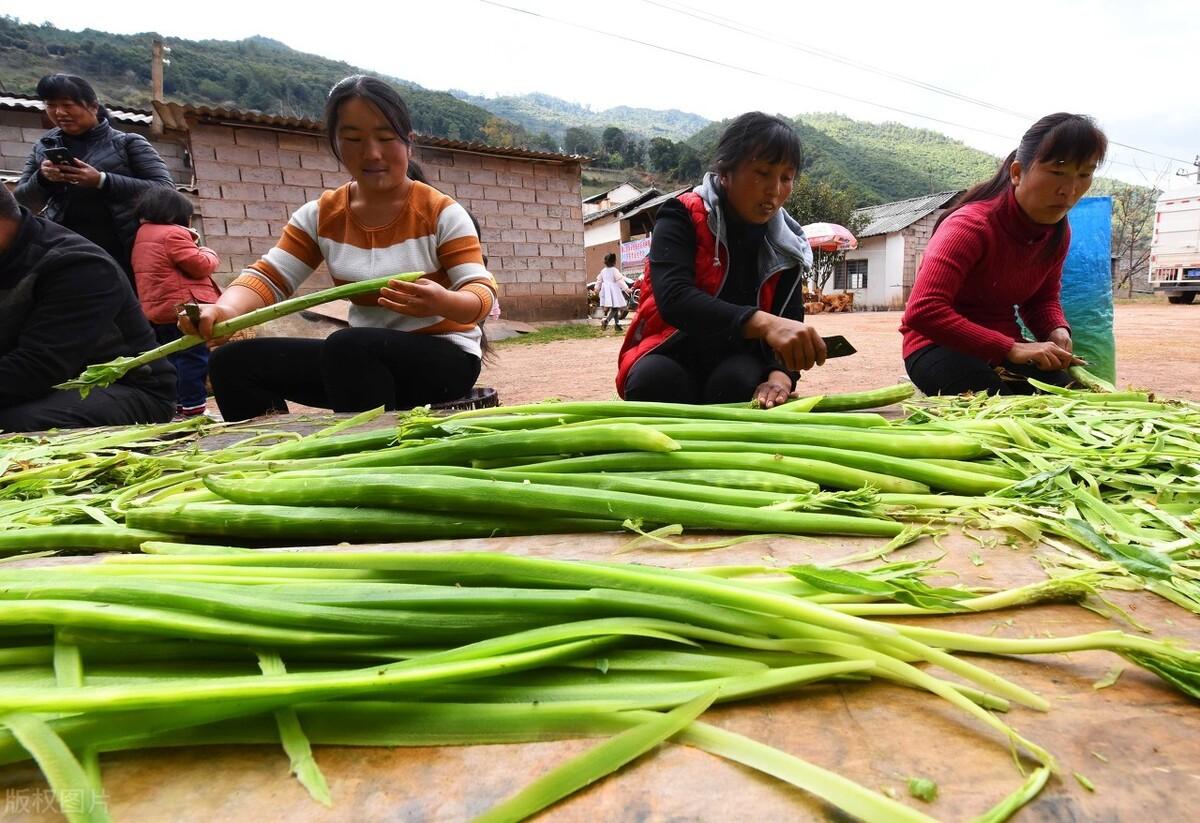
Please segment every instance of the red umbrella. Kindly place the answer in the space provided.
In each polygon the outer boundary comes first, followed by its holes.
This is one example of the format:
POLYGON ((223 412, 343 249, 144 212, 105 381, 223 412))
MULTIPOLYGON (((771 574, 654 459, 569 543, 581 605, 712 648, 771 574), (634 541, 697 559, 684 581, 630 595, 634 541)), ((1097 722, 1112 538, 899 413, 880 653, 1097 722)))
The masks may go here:
POLYGON ((802 227, 807 240, 813 249, 830 252, 852 250, 857 248, 858 242, 851 232, 841 225, 824 222, 819 222, 806 225, 802 227))

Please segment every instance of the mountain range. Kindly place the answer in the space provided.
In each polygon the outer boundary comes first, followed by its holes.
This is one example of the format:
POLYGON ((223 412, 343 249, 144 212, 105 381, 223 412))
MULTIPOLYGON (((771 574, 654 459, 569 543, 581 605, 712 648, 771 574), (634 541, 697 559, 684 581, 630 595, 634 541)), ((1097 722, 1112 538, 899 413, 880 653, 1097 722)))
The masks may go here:
MULTIPOLYGON (((798 114, 794 119, 804 149, 807 174, 849 194, 857 205, 867 205, 966 186, 991 174, 998 159, 936 132, 893 123, 868 123, 834 113, 798 114)), ((541 93, 485 98, 458 91, 432 91, 402 79, 379 75, 403 89, 417 131, 449 138, 545 148, 558 148, 567 129, 580 128, 599 133, 611 125, 646 143, 655 137, 689 145, 706 164, 724 124, 682 111, 619 107, 599 111, 541 93)), ((368 70, 293 49, 265 36, 235 41, 210 40, 196 41, 164 36, 172 51, 164 86, 167 98, 199 105, 220 105, 295 116, 319 117, 326 92, 339 78, 368 70)), ((0 74, 5 92, 32 93, 38 77, 51 72, 76 73, 89 79, 105 101, 144 108, 150 101, 150 50, 154 32, 126 35, 90 30, 72 32, 47 24, 35 25, 0 16, 0 74)))

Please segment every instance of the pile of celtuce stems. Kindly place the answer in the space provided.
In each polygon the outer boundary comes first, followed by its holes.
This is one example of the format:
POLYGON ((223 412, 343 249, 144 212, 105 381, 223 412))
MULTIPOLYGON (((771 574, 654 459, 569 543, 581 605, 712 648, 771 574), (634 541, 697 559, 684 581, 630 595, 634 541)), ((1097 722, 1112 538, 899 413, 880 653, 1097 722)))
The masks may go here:
POLYGON ((1113 632, 1051 640, 1000 641, 877 622, 883 617, 980 611, 1055 597, 1081 598, 1103 587, 1144 588, 1197 612, 1200 545, 1200 411, 1188 404, 1153 402, 1146 394, 1062 391, 1035 397, 924 399, 901 421, 858 410, 905 400, 910 386, 801 400, 771 410, 633 403, 549 403, 433 416, 417 410, 387 428, 362 430, 374 411, 307 435, 193 422, 0 440, 0 556, 73 550, 189 552, 31 571, 5 564, 0 612, 10 646, 0 657, 0 684, 35 683, 49 662, 59 689, 2 685, 0 711, 13 711, 8 752, 37 756, 52 783, 97 791, 95 752, 129 746, 280 738, 305 786, 320 800, 328 797, 307 745, 314 742, 487 742, 482 725, 511 740, 616 733, 590 761, 551 778, 496 819, 527 814, 669 738, 735 759, 796 783, 867 820, 918 819, 918 813, 781 753, 697 723, 708 702, 740 699, 823 678, 885 677, 934 692, 971 713, 1039 763, 1022 786, 982 818, 1001 819, 1035 796, 1055 766, 1048 754, 988 714, 1014 702, 1045 709, 1039 697, 952 656, 954 651, 1021 655, 1108 648, 1198 698, 1195 653, 1113 632), (839 569, 795 569, 788 582, 725 570, 702 576, 604 564, 530 564, 502 556, 278 555, 205 545, 289 546, 632 529, 662 547, 668 533, 841 534, 880 538, 880 547, 845 560, 877 556, 954 523, 972 529, 977 522, 1042 542, 1057 552, 1046 585, 1008 593, 932 588, 902 571, 865 575, 839 569), (955 686, 913 666, 932 663, 975 685, 955 686), (534 702, 566 712, 537 725, 527 710, 534 702), (200 449, 197 437, 221 433, 237 441, 220 449, 200 449), (426 702, 434 683, 454 708, 426 702), (665 679, 642 672, 647 666, 679 672, 665 679), (605 675, 579 673, 598 658, 605 675))
POLYGON ((1189 403, 1152 401, 1145 392, 1086 393, 1045 386, 1050 394, 1030 396, 929 398, 913 403, 901 427, 965 434, 977 438, 1018 483, 973 500, 959 496, 912 498, 901 502, 938 520, 976 517, 991 527, 1007 528, 1058 550, 1057 565, 1106 573, 1113 587, 1142 587, 1198 614, 1200 608, 1200 407, 1189 403))
POLYGON ((613 736, 606 742, 551 772, 482 817, 488 820, 518 820, 539 810, 672 738, 794 784, 864 821, 930 820, 925 814, 799 758, 697 720, 709 705, 783 693, 802 699, 805 683, 883 678, 946 700, 978 723, 981 738, 1032 760, 1033 767, 1012 793, 981 813, 980 820, 1002 820, 1035 796, 1057 766, 1052 755, 993 715, 1013 703, 1044 712, 1044 698, 954 653, 1033 655, 1104 649, 1144 666, 1194 696, 1200 696, 1200 653, 1116 631, 1061 638, 997 639, 854 616, 854 607, 921 602, 923 615, 945 613, 940 605, 975 601, 976 611, 1040 599, 1061 580, 987 597, 923 584, 921 564, 894 564, 863 573, 819 568, 670 570, 625 564, 551 560, 489 553, 283 552, 160 546, 158 555, 111 555, 96 563, 8 569, 0 592, 5 644, 0 650, 0 765, 35 758, 59 797, 88 798, 94 819, 105 819, 98 754, 109 751, 185 745, 281 742, 302 784, 322 803, 333 800, 309 744, 416 746, 613 736))

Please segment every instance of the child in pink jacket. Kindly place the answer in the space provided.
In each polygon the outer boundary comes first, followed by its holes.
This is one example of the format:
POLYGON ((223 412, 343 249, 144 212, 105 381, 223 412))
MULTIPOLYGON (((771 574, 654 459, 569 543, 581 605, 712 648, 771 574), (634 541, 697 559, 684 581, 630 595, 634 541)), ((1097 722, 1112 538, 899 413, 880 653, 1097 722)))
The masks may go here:
MULTIPOLYGON (((160 343, 170 342, 182 336, 176 325, 181 303, 214 303, 221 293, 211 276, 219 264, 217 253, 199 244, 197 235, 189 226, 194 210, 190 199, 173 189, 157 187, 147 191, 139 201, 136 212, 141 224, 132 251, 132 264, 140 303, 160 343)), ((208 368, 208 349, 203 343, 169 357, 177 372, 177 413, 185 418, 205 413, 207 394, 205 384, 208 368)))

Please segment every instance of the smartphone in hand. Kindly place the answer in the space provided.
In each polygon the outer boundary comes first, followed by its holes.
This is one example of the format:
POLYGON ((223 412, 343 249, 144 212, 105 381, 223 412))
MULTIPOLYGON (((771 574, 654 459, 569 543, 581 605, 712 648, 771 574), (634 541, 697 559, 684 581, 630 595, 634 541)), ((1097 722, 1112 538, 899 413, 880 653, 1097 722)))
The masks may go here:
POLYGON ((58 165, 74 166, 75 159, 69 150, 65 147, 49 147, 44 150, 45 158, 58 165))

